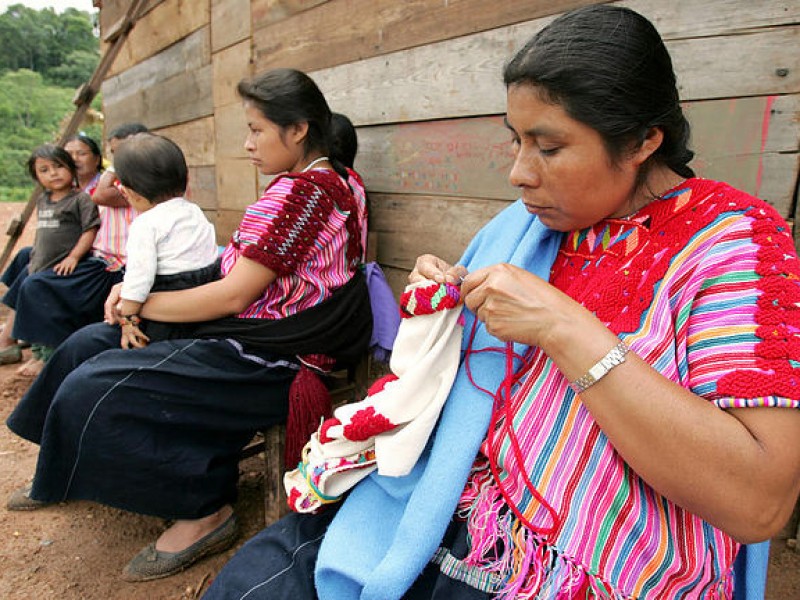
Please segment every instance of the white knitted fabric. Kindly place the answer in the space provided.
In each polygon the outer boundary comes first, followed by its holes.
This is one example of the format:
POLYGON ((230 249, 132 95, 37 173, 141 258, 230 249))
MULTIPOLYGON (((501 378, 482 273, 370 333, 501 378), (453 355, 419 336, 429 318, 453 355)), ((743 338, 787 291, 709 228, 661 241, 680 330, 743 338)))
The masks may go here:
POLYGON ((303 451, 303 459, 298 468, 284 475, 284 483, 291 508, 298 512, 316 512, 323 504, 335 501, 345 492, 375 469, 382 475, 399 477, 409 473, 420 456, 435 425, 455 377, 459 364, 463 328, 460 317, 462 305, 458 301, 458 290, 453 286, 426 280, 407 287, 401 298, 401 309, 411 317, 402 319, 392 352, 390 364, 391 375, 373 385, 368 396, 360 402, 343 405, 335 410, 334 419, 326 421, 313 435, 303 451))

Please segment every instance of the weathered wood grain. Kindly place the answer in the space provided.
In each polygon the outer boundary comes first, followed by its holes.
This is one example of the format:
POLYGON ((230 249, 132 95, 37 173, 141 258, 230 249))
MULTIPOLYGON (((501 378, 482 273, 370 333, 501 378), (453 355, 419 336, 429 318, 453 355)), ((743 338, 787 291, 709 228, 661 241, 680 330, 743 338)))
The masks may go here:
POLYGON ((325 3, 330 0, 251 0, 251 16, 252 26, 254 30, 273 23, 284 21, 292 16, 309 10, 325 3))
POLYGON ((164 127, 208 116, 213 114, 212 85, 212 65, 209 64, 193 71, 180 74, 113 103, 105 103, 106 127, 113 127, 127 121, 139 120, 152 129, 164 127))
POLYGON ((189 183, 187 193, 187 197, 203 209, 206 214, 216 213, 217 208, 215 167, 211 166, 203 166, 193 167, 189 166, 189 183))
POLYGON ((491 3, 480 0, 404 0, 351 0, 347 2, 325 2, 311 10, 289 13, 285 19, 274 19, 262 27, 254 8, 254 54, 257 70, 280 66, 291 66, 304 70, 319 69, 422 45, 532 19, 592 3, 591 0, 497 0, 491 3))
MULTIPOLYGON (((356 125, 391 123, 499 113, 505 110, 505 91, 501 78, 502 66, 524 42, 543 26, 546 18, 511 26, 316 71, 311 74, 335 109, 350 115, 356 125)), ((744 35, 682 39, 667 43, 672 54, 682 98, 686 101, 800 92, 800 52, 787 51, 800 45, 800 26, 794 25, 744 35)))
POLYGON ((113 104, 131 95, 135 95, 148 88, 182 73, 193 71, 211 63, 209 27, 205 27, 194 32, 168 48, 146 59, 121 73, 105 79, 101 87, 104 103, 113 104))
POLYGON ((211 20, 212 26, 211 40, 212 48, 214 52, 250 38, 251 34, 251 20, 248 16, 250 12, 250 0, 211 0, 211 20))
MULTIPOLYGON (((517 192, 507 181, 513 158, 510 144, 511 138, 500 116, 492 116, 358 128, 360 148, 355 167, 363 174, 368 189, 373 192, 491 198, 511 200, 517 197, 517 192)), ((698 156, 693 165, 702 176, 724 180, 771 202, 787 218, 792 211, 796 173, 792 167, 800 136, 800 95, 745 98, 687 103, 684 109, 693 129, 692 144, 698 156)))
POLYGON ((217 160, 225 158, 247 159, 247 154, 244 149, 244 143, 247 132, 247 127, 243 107, 239 104, 230 104, 215 108, 215 124, 216 152, 217 160))
POLYGON ((382 194, 370 193, 371 229, 379 233, 378 262, 383 265, 407 269, 411 269, 418 255, 431 253, 451 262, 457 260, 474 234, 494 216, 510 203, 506 201, 433 196, 382 194))
POLYGON ((187 163, 191 167, 213 166, 215 161, 214 117, 207 117, 172 126, 159 129, 155 132, 172 140, 183 150, 187 163))
POLYGON ((218 158, 216 166, 216 183, 218 198, 218 205, 221 210, 238 211, 240 212, 258 199, 258 188, 255 168, 246 160, 227 158, 218 158))
POLYGON ((141 18, 130 33, 128 41, 122 49, 111 70, 111 75, 123 72, 134 65, 159 52, 198 29, 210 24, 210 4, 208 0, 164 0, 141 18))
POLYGON ((250 75, 252 68, 250 61, 250 46, 249 41, 244 41, 213 54, 212 60, 213 68, 213 94, 214 106, 218 107, 235 103, 239 106, 240 100, 236 92, 236 86, 240 80, 250 75))

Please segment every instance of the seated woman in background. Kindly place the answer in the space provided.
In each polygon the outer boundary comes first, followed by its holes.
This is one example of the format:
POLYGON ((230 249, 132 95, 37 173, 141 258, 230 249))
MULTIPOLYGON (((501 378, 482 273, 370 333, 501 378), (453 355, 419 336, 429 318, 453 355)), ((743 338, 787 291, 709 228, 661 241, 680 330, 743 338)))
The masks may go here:
POLYGON ((232 505, 236 498, 239 454, 257 430, 288 420, 286 434, 307 437, 310 431, 294 418, 308 408, 311 431, 319 424, 313 394, 321 390, 313 372, 356 362, 368 347, 372 320, 366 284, 360 269, 367 226, 363 184, 356 172, 344 168, 332 152, 331 112, 322 93, 308 76, 292 69, 278 69, 239 83, 249 131, 244 147, 260 173, 276 176, 256 203, 248 207, 221 259, 222 279, 190 289, 150 294, 140 311, 143 318, 171 323, 196 324, 192 338, 160 341, 135 350, 119 350, 118 287, 107 301, 109 324, 94 324, 75 333, 58 350, 7 421, 12 431, 41 445, 34 483, 11 496, 8 509, 23 510, 71 499, 86 499, 175 521, 123 569, 124 579, 139 582, 175 574, 204 556, 223 551, 236 540, 238 529, 232 505))
POLYGON ((516 157, 509 178, 523 196, 478 233, 457 267, 430 255, 419 258, 410 281, 429 279, 459 290, 466 310, 464 360, 427 450, 409 475, 396 479, 374 473, 359 483, 339 507, 317 515, 289 515, 248 542, 215 579, 204 600, 285 598, 360 599, 606 598, 633 599, 731 598, 733 564, 740 544, 770 539, 790 517, 800 489, 800 337, 800 267, 788 225, 770 205, 724 183, 696 178, 690 166, 689 127, 681 110, 671 60, 655 27, 641 15, 620 6, 596 5, 565 14, 537 33, 506 67, 507 123, 516 157))

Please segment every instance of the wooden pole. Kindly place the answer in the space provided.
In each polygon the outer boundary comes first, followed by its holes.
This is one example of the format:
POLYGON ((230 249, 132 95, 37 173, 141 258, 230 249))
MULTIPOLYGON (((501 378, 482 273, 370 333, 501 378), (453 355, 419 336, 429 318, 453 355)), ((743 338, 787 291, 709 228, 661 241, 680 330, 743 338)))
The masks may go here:
MULTIPOLYGON (((63 145, 67 139, 75 133, 83 120, 105 77, 142 12, 147 0, 132 0, 124 17, 112 27, 111 34, 105 38, 113 40, 107 51, 102 57, 90 80, 78 89, 73 100, 76 108, 69 122, 61 133, 58 144, 63 145)), ((6 232, 9 238, 0 257, 0 272, 4 269, 6 264, 34 209, 41 188, 37 185, 27 202, 20 216, 12 220, 6 232)))

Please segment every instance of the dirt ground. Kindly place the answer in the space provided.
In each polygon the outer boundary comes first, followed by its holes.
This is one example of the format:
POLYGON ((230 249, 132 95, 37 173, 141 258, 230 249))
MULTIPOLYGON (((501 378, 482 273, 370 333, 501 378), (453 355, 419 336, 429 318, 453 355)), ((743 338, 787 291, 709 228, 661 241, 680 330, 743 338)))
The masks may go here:
MULTIPOLYGON (((119 574, 124 565, 144 546, 156 538, 166 524, 160 519, 137 515, 87 502, 70 502, 31 512, 10 512, 5 509, 5 499, 16 489, 30 481, 35 468, 37 446, 17 438, 4 425, 0 425, 0 600, 187 600, 199 598, 220 569, 240 545, 263 526, 262 481, 260 456, 241 463, 240 498, 235 508, 242 524, 242 535, 236 546, 227 552, 203 561, 177 576, 152 582, 133 584, 122 581, 119 574)), ((766 600, 800 600, 800 553, 788 548, 785 539, 774 539, 772 545, 766 600)), ((29 385, 29 380, 16 375, 17 365, 0 366, 0 419, 5 420, 29 385)), ((5 232, 8 220, 21 212, 22 205, 0 203, 0 232, 5 232)), ((22 241, 30 243, 31 232, 27 230, 22 241)), ((3 246, 7 238, 0 236, 3 246)))

